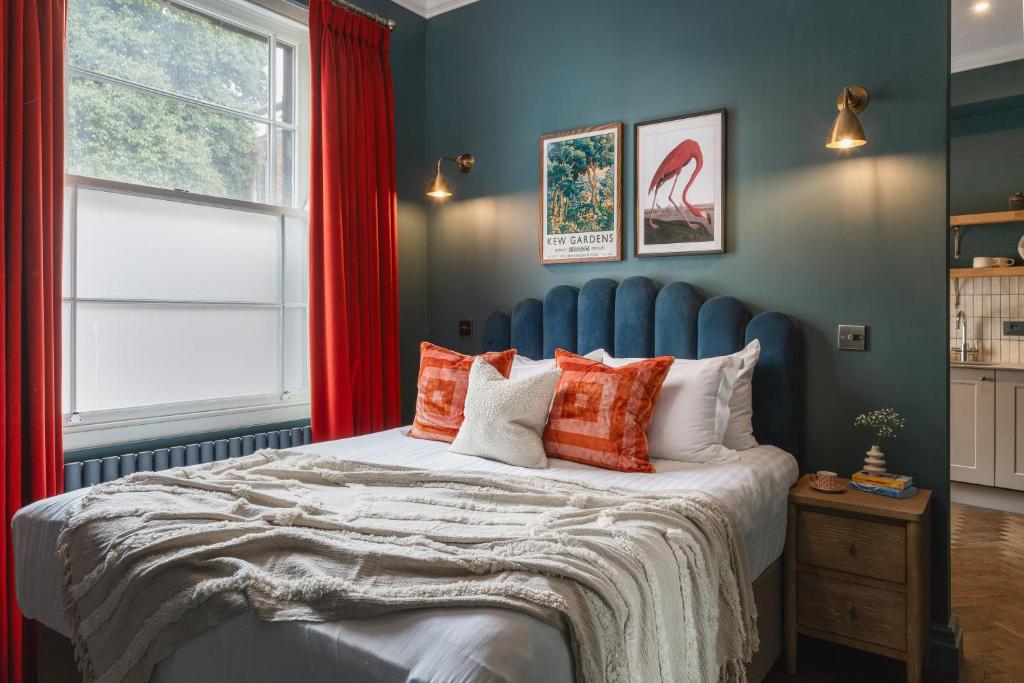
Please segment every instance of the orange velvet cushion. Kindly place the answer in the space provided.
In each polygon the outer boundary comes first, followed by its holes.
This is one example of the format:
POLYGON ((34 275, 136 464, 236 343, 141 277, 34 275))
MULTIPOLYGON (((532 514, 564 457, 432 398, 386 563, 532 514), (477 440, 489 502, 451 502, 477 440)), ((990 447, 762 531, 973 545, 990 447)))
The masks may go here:
MULTIPOLYGON (((420 363, 417 386, 418 390, 415 419, 409 435, 418 438, 448 442, 452 442, 464 421, 464 406, 470 371, 475 357, 466 355, 426 342, 422 342, 420 363)), ((509 375, 516 351, 512 349, 502 352, 484 353, 483 357, 505 377, 509 375)))
POLYGON ((545 451, 550 456, 608 469, 631 472, 653 472, 645 430, 650 422, 660 390, 674 359, 669 356, 640 361, 616 368, 558 349, 556 353, 557 365, 563 372, 558 384, 544 436, 545 451))

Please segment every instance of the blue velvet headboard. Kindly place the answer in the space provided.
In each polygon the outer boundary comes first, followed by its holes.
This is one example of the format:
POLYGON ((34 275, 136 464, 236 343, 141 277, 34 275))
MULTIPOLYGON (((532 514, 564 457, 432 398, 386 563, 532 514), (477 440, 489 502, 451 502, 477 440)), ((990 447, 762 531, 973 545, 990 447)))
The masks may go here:
POLYGON ((705 300, 697 289, 685 282, 674 282, 661 288, 647 277, 631 277, 619 284, 609 279, 592 279, 579 289, 563 285, 551 289, 542 301, 527 298, 516 305, 511 314, 495 311, 485 321, 483 333, 484 351, 498 351, 515 347, 522 355, 533 358, 552 358, 557 347, 583 354, 601 348, 618 357, 648 357, 664 355, 693 359, 732 354, 754 339, 759 339, 762 349, 753 380, 754 432, 759 443, 775 445, 799 457, 800 453, 803 410, 802 345, 799 327, 791 317, 771 310, 753 316, 738 299, 722 295, 705 300))

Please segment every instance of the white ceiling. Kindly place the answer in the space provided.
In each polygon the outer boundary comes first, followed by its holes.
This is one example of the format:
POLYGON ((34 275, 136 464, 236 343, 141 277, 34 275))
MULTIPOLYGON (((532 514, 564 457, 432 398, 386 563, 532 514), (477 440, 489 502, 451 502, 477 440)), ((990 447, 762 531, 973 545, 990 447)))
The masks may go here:
POLYGON ((476 2, 478 0, 391 0, 395 3, 428 19, 448 11, 476 2))
POLYGON ((1024 58, 1024 0, 989 0, 991 7, 987 12, 980 13, 973 10, 976 0, 952 0, 951 52, 951 71, 956 72, 1024 58))

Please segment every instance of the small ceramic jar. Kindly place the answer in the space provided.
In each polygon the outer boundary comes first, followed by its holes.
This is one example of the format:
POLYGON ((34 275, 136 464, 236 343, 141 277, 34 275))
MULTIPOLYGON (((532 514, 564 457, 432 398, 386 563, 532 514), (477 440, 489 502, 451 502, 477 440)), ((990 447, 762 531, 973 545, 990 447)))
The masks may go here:
POLYGON ((1009 198, 1008 204, 1011 211, 1024 210, 1024 192, 1017 192, 1012 195, 1009 198))

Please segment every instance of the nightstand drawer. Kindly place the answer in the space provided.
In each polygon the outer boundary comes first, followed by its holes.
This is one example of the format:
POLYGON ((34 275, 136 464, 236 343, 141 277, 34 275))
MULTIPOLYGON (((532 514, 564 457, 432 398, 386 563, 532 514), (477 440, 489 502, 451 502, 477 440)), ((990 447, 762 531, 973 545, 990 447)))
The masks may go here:
POLYGON ((906 530, 904 525, 872 521, 867 519, 828 514, 810 510, 800 510, 798 524, 798 558, 801 563, 904 584, 906 577, 906 530))
POLYGON ((798 613, 798 622, 802 626, 902 651, 906 650, 907 636, 906 596, 902 593, 864 586, 801 572, 798 581, 799 598, 798 613))

